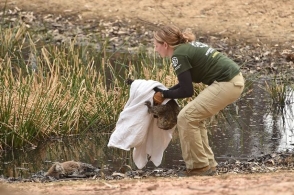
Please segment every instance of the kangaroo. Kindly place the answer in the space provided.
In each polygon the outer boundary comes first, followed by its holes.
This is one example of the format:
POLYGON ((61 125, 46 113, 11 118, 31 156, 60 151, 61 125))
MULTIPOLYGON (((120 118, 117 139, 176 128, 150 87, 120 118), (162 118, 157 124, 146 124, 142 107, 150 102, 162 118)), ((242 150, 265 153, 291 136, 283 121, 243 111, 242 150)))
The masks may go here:
MULTIPOLYGON (((157 125, 160 129, 167 130, 172 129, 177 123, 177 115, 179 114, 180 110, 180 108, 176 101, 174 99, 170 99, 166 104, 162 105, 158 105, 150 106, 152 105, 150 101, 146 101, 145 104, 148 108, 148 113, 153 114, 156 119, 157 117, 157 125)), ((131 85, 132 84, 134 80, 129 78, 125 80, 125 82, 127 85, 131 85)))
POLYGON ((148 113, 153 114, 156 119, 157 117, 157 124, 158 128, 165 130, 168 130, 173 128, 177 123, 177 115, 179 114, 180 110, 180 108, 176 101, 173 99, 172 99, 167 102, 167 103, 163 105, 159 105, 151 106, 151 102, 150 101, 146 101, 145 104, 148 108, 148 113))
POLYGON ((50 176, 56 178, 54 179, 58 179, 62 177, 66 177, 72 175, 77 175, 77 176, 85 173, 90 170, 92 171, 96 171, 97 169, 91 165, 86 163, 79 162, 73 161, 67 161, 65 162, 60 163, 58 162, 54 163, 49 169, 45 175, 46 176, 50 176))

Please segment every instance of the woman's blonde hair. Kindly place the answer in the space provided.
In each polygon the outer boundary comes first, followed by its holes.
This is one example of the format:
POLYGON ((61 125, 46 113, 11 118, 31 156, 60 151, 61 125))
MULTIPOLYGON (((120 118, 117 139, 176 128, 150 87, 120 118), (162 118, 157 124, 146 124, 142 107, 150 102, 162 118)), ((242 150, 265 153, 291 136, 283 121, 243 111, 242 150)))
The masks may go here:
POLYGON ((175 47, 180 44, 190 42, 195 40, 195 36, 190 29, 186 29, 183 33, 177 26, 171 25, 167 25, 162 27, 161 27, 154 33, 154 37, 157 42, 163 44, 165 41, 169 46, 174 47, 175 47))

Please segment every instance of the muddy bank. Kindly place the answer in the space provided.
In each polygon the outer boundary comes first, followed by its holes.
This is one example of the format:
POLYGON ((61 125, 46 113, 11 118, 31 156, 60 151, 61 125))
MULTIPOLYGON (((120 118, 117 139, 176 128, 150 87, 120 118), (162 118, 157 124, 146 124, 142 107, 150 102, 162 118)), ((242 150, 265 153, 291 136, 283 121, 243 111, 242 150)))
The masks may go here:
MULTIPOLYGON (((0 182, 10 183, 21 182, 48 183, 47 182, 86 180, 110 180, 133 179, 143 179, 156 177, 157 178, 169 178, 173 177, 177 178, 181 172, 186 170, 184 164, 180 166, 175 166, 172 168, 144 168, 141 170, 137 170, 126 164, 121 166, 119 169, 115 170, 108 167, 95 167, 90 164, 80 162, 68 161, 64 163, 54 163, 51 168, 46 171, 41 170, 27 178, 19 177, 6 177, 1 174, 0 182)), ((294 169, 294 151, 286 151, 284 152, 268 154, 252 157, 235 158, 228 156, 226 161, 220 162, 218 166, 216 175, 237 174, 269 173, 291 170, 294 169)))

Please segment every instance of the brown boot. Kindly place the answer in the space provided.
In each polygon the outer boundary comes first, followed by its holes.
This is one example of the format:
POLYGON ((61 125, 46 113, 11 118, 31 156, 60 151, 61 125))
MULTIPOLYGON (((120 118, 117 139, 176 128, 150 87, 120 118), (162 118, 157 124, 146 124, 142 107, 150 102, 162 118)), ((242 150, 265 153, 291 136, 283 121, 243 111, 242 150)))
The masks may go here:
POLYGON ((180 177, 195 176, 212 176, 213 174, 211 169, 210 166, 207 166, 202 168, 188 169, 184 172, 181 172, 177 175, 180 177))
POLYGON ((214 175, 218 172, 216 172, 216 167, 212 167, 210 168, 213 176, 214 175))

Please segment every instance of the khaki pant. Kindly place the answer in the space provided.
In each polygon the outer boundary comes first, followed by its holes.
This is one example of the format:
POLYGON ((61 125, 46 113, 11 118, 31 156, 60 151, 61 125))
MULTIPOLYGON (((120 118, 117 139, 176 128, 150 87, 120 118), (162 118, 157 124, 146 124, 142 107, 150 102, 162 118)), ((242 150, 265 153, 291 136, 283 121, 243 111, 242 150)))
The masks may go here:
POLYGON ((178 116, 178 120, 177 127, 178 128, 183 158, 186 164, 186 169, 201 168, 209 165, 212 167, 218 166, 214 158, 214 155, 209 145, 207 133, 207 130, 205 126, 205 120, 210 117, 214 115, 224 108, 228 105, 232 103, 239 98, 244 88, 244 81, 243 77, 241 73, 240 73, 231 80, 232 81, 226 82, 215 82, 209 86, 204 89, 195 99, 187 104, 180 112, 178 116))

